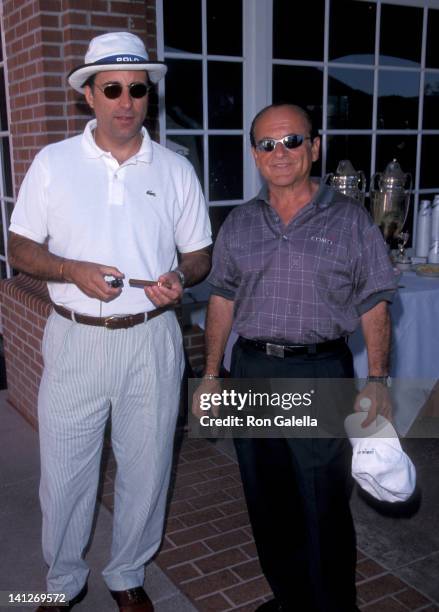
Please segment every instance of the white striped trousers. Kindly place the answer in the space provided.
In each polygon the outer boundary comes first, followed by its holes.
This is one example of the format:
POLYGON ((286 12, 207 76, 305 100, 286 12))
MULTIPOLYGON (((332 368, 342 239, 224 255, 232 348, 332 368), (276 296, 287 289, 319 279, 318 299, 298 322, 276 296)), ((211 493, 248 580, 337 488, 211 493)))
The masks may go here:
POLYGON ((180 387, 184 366, 181 334, 174 312, 167 312, 146 323, 124 330, 112 330, 75 323, 52 313, 48 319, 43 340, 44 371, 40 387, 38 408, 41 460, 40 498, 43 516, 43 553, 49 568, 47 579, 47 592, 64 592, 72 599, 86 582, 89 570, 83 557, 90 535, 95 506, 105 425, 110 414, 112 422, 112 445, 117 464, 111 560, 103 571, 105 581, 111 590, 123 590, 143 585, 145 564, 157 550, 161 541, 172 457, 173 441, 180 396, 180 387))

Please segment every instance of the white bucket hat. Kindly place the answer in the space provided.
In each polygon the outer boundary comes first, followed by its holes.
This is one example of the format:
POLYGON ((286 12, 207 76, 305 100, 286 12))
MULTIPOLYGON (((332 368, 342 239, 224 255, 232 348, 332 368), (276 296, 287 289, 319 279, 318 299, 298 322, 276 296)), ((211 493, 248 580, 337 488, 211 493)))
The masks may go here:
POLYGON ((138 36, 128 32, 115 32, 97 36, 91 40, 84 59, 84 64, 72 70, 68 76, 68 82, 77 92, 84 93, 84 84, 90 76, 102 71, 127 70, 138 70, 147 71, 151 82, 156 83, 165 75, 167 68, 163 62, 150 61, 143 42, 138 36))
POLYGON ((366 428, 361 427, 361 423, 365 420, 366 416, 365 412, 358 412, 348 416, 344 423, 346 432, 353 447, 352 470, 352 475, 361 487, 378 500, 389 502, 399 502, 406 501, 414 491, 416 483, 416 471, 414 465, 402 448, 396 431, 389 421, 379 414, 375 421, 366 428))

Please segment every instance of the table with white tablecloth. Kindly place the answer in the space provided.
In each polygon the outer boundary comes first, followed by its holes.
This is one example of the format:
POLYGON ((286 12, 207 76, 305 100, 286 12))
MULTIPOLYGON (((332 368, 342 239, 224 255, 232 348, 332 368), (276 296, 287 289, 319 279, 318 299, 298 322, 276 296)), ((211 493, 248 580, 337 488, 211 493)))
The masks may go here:
MULTIPOLYGON (((390 307, 392 322, 392 339, 390 361, 390 374, 393 380, 392 394, 394 409, 394 423, 399 435, 406 435, 425 404, 439 376, 439 278, 419 276, 413 271, 402 273, 399 282, 399 288, 390 307)), ((367 355, 361 330, 359 328, 349 339, 349 345, 353 353, 355 373, 358 378, 365 378, 368 372, 367 355)))
MULTIPOLYGON (((397 378, 426 379, 439 379, 439 278, 418 276, 415 272, 404 272, 401 276, 399 281, 400 287, 390 307, 392 323, 391 376, 397 378)), ((349 345, 354 355, 354 363, 356 375, 361 378, 367 376, 367 357, 362 334, 360 328, 349 340, 349 345)))

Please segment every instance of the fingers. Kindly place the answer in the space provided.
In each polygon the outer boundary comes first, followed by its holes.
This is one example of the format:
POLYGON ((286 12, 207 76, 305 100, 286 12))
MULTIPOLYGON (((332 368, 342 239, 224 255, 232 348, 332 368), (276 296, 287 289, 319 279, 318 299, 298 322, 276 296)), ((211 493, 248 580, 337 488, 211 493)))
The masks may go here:
MULTIPOLYGON (((193 395, 192 406, 192 412, 195 417, 199 419, 204 415, 209 413, 203 406, 203 400, 205 400, 213 394, 220 393, 221 391, 221 383, 219 379, 209 380, 211 379, 202 379, 200 384, 193 395)), ((208 401, 209 407, 209 411, 211 411, 212 416, 218 416, 220 407, 208 401)))
POLYGON ((118 268, 110 266, 99 265, 100 269, 101 272, 103 276, 114 276, 114 277, 123 279, 125 276, 118 268))
POLYGON ((357 412, 367 412, 368 414, 362 424, 363 429, 367 427, 380 415, 391 421, 392 417, 392 402, 387 388, 378 383, 370 383, 357 395, 353 409, 357 412))
POLYGON ((121 287, 116 288, 109 286, 105 279, 105 276, 113 276, 117 278, 123 278, 124 274, 114 267, 98 264, 91 262, 71 262, 69 268, 69 275, 72 282, 84 293, 88 296, 106 302, 113 300, 119 296, 122 290, 121 287))
POLYGON ((161 307, 169 305, 174 305, 180 302, 183 293, 183 289, 177 274, 173 272, 169 272, 158 277, 159 285, 146 287, 144 289, 146 295, 157 307, 161 307))
POLYGON ((361 424, 362 427, 365 428, 372 424, 376 419, 377 415, 376 410, 370 410, 367 414, 366 418, 365 419, 361 424))

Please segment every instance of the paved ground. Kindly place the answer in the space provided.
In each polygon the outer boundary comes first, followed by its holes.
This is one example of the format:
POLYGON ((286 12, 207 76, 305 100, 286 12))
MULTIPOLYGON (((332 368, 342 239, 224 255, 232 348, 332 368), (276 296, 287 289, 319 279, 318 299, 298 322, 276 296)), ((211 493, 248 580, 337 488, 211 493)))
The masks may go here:
MULTIPOLYGON (((6 392, 1 390, 0 398, 0 591, 45 591, 45 567, 41 552, 40 538, 41 532, 41 517, 38 500, 39 465, 38 434, 5 402, 6 392)), ((117 609, 100 575, 100 571, 105 565, 109 557, 112 516, 108 509, 99 504, 96 524, 87 559, 92 571, 89 580, 89 593, 83 602, 74 608, 80 612, 111 612, 117 609)), ((154 602, 157 612, 192 612, 196 610, 190 602, 159 568, 156 564, 152 563, 147 569, 145 587, 154 602)), ((8 608, 0 606, 1 610, 5 609, 29 611, 35 607, 20 607, 8 608)))
MULTIPOLYGON (((172 495, 165 538, 160 554, 147 570, 145 585, 156 604, 156 612, 227 611, 253 612, 257 605, 270 596, 270 591, 261 574, 253 543, 234 454, 227 440, 217 443, 183 438, 179 444, 172 495)), ((356 492, 352 504, 358 535, 359 558, 358 569, 359 605, 367 612, 439 611, 439 443, 435 440, 406 440, 406 446, 417 468, 422 497, 397 518, 382 508, 371 508, 356 492)), ((37 433, 5 402, 5 391, 0 393, 0 590, 44 590, 44 565, 40 550, 40 512, 38 502, 38 482, 39 466, 37 433)), ((108 448, 101 496, 105 505, 100 505, 88 559, 92 571, 89 583, 89 595, 76 609, 80 612, 110 612, 116 608, 100 576, 100 570, 107 560, 111 534, 112 490, 115 466, 108 448)))

